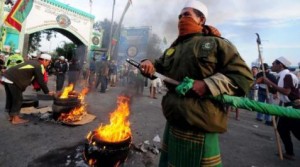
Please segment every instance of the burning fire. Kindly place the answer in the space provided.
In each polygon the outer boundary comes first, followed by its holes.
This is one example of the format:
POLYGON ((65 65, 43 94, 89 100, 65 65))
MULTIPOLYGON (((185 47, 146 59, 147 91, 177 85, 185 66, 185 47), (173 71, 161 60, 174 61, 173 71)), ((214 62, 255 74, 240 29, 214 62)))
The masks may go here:
POLYGON ((100 125, 93 133, 91 132, 87 135, 87 139, 91 142, 92 142, 92 138, 95 137, 103 141, 112 142, 118 142, 123 141, 127 139, 131 136, 130 122, 128 121, 129 111, 129 98, 124 96, 120 96, 119 98, 118 96, 118 104, 117 108, 114 112, 110 114, 110 124, 104 126, 100 125))
POLYGON ((68 85, 70 86, 65 87, 62 93, 59 98, 64 99, 68 98, 70 92, 73 90, 74 86, 73 84, 68 85))
MULTIPOLYGON (((84 102, 84 98, 85 96, 88 92, 88 88, 84 88, 78 96, 78 99, 80 99, 82 105, 79 107, 74 108, 74 109, 67 113, 61 113, 61 114, 58 119, 59 121, 66 122, 73 122, 80 121, 85 114, 87 114, 86 105, 84 102)), ((63 93, 66 91, 64 90, 69 90, 70 87, 68 87, 64 89, 63 93)), ((71 86, 73 86, 72 83, 71 86)), ((61 95, 60 97, 62 97, 61 95)))

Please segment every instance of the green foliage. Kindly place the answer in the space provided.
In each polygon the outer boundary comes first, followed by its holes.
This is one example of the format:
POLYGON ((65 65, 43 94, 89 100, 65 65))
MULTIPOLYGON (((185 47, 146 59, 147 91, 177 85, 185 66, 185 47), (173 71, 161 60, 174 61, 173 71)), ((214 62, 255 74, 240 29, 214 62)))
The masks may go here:
POLYGON ((70 60, 74 58, 74 51, 76 47, 77 46, 73 43, 66 43, 66 41, 62 47, 57 47, 55 51, 56 51, 57 56, 63 56, 67 59, 70 60))
POLYGON ((37 49, 41 46, 40 44, 41 40, 41 36, 42 32, 40 31, 38 32, 36 32, 32 34, 30 34, 29 39, 29 52, 34 52, 32 51, 39 50, 37 49))
POLYGON ((50 41, 53 36, 56 37, 56 32, 53 30, 42 30, 44 31, 40 31, 30 34, 29 39, 29 52, 32 52, 38 50, 41 46, 40 44, 42 36, 43 35, 45 34, 46 36, 46 40, 50 41))

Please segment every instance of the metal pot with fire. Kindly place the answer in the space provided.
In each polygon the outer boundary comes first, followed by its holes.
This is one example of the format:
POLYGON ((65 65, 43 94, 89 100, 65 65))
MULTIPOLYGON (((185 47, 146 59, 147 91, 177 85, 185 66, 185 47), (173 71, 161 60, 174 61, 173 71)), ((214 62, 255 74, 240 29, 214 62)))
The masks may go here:
POLYGON ((121 95, 118 99, 118 105, 116 110, 110 114, 110 123, 107 125, 101 125, 96 129, 88 133, 87 138, 86 136, 87 141, 85 145, 84 155, 85 159, 90 166, 97 167, 117 167, 121 165, 127 158, 130 149, 132 137, 131 134, 130 123, 128 119, 129 115, 129 98, 121 95))
POLYGON ((57 94, 57 95, 54 99, 52 107, 53 115, 54 120, 55 120, 67 123, 69 122, 73 122, 81 120, 83 116, 87 113, 86 109, 86 105, 84 102, 84 98, 87 93, 88 93, 88 89, 86 88, 85 88, 79 93, 75 91, 74 90, 74 86, 75 85, 71 84, 70 85, 64 88, 62 92, 62 93, 57 94))

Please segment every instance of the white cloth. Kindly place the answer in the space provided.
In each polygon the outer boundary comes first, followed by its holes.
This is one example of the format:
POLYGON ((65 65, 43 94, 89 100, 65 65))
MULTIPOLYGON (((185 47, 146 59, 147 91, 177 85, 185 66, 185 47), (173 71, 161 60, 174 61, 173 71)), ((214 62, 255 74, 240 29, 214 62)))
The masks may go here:
POLYGON ((2 76, 1 81, 5 82, 6 83, 13 84, 13 82, 6 78, 7 77, 2 76))
MULTIPOLYGON (((278 82, 278 86, 280 87, 284 87, 284 79, 287 74, 291 75, 292 77, 293 84, 297 89, 298 85, 298 80, 297 76, 292 73, 287 69, 284 70, 283 70, 279 73, 279 77, 280 77, 278 82)), ((290 102, 290 99, 288 98, 289 97, 279 92, 279 99, 284 103, 290 102)))

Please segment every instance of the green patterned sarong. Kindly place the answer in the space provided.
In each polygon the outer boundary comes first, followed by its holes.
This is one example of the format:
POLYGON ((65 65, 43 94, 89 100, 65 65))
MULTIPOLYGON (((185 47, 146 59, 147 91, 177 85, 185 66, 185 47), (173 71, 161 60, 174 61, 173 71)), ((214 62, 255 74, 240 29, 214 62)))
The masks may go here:
POLYGON ((221 158, 219 146, 219 141, 217 133, 208 133, 192 131, 179 129, 171 126, 167 123, 165 128, 163 140, 160 160, 159 167, 220 167, 222 166, 221 162, 221 158))

